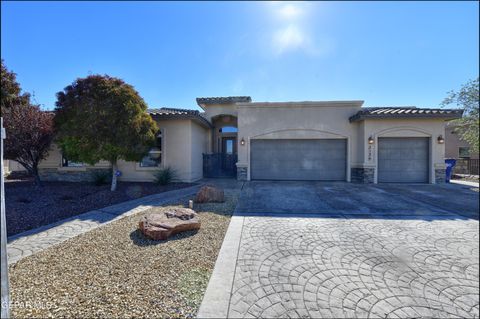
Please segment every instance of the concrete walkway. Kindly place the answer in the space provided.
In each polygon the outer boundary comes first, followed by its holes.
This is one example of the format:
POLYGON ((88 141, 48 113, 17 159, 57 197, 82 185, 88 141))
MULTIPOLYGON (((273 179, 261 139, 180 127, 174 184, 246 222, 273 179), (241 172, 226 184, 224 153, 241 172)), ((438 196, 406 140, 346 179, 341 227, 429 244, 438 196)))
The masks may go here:
POLYGON ((12 264, 25 257, 84 233, 101 226, 122 218, 148 209, 157 206, 161 206, 183 197, 191 195, 196 193, 203 183, 199 185, 152 195, 106 207, 101 209, 91 211, 48 225, 31 230, 9 237, 7 247, 8 263, 12 264))

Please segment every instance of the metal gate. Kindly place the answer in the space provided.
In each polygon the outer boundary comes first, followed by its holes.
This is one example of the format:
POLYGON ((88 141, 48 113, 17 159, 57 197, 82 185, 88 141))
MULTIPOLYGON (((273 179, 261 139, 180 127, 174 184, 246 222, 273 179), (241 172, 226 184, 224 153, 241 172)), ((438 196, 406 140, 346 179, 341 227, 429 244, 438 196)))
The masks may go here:
POLYGON ((214 153, 212 154, 203 154, 203 176, 206 178, 236 177, 236 172, 237 154, 214 153))

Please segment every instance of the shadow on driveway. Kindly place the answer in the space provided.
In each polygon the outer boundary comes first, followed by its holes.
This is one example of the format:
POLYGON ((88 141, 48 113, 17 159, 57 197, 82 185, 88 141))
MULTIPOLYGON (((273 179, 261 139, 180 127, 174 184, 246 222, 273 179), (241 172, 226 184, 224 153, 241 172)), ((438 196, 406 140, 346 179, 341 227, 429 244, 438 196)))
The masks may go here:
POLYGON ((245 184, 235 215, 243 216, 276 216, 337 218, 394 219, 420 219, 428 221, 442 219, 479 219, 479 195, 478 190, 471 187, 451 184, 438 185, 422 184, 382 184, 370 185, 341 182, 298 182, 254 181, 245 184))

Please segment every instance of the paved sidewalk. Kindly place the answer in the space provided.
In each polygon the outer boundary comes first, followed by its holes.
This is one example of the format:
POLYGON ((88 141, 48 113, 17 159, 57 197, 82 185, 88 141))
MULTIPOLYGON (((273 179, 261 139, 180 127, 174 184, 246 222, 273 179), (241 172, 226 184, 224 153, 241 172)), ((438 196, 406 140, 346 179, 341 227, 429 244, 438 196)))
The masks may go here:
POLYGON ((101 209, 91 211, 48 225, 44 226, 15 235, 8 238, 7 251, 9 264, 12 264, 25 257, 74 237, 111 222, 122 218, 148 209, 155 206, 160 206, 183 197, 195 194, 202 185, 201 184, 190 187, 152 195, 106 207, 101 209))
POLYGON ((453 184, 457 184, 461 185, 470 186, 474 187, 479 188, 480 184, 479 182, 464 181, 460 180, 453 180, 453 179, 449 181, 453 184))

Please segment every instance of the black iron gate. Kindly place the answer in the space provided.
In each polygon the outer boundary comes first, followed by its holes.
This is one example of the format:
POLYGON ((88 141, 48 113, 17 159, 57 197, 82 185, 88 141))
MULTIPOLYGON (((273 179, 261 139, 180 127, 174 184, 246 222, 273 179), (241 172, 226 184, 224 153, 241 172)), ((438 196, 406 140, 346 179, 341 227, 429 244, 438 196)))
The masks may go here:
POLYGON ((207 178, 236 177, 236 170, 237 154, 214 153, 212 154, 203 154, 203 177, 207 178))

